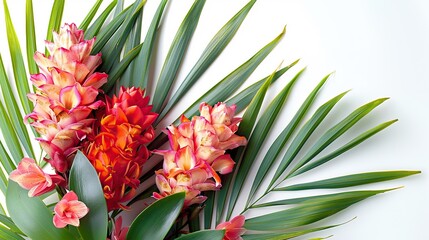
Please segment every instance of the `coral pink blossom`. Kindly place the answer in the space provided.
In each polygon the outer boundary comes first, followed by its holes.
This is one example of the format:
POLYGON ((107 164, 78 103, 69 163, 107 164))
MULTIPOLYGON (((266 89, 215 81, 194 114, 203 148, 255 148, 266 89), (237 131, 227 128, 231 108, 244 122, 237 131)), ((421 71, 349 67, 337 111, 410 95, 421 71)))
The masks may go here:
POLYGON ((164 158, 163 169, 156 171, 156 183, 160 192, 152 195, 157 199, 179 192, 186 192, 186 195, 184 207, 197 203, 198 204, 204 202, 206 197, 200 196, 201 191, 218 190, 221 186, 221 179, 219 174, 227 174, 232 172, 235 163, 226 151, 247 144, 246 138, 235 134, 238 129, 237 125, 241 119, 239 118, 234 118, 235 110, 235 105, 229 107, 223 103, 218 103, 213 107, 203 102, 200 106, 200 116, 194 116, 191 120, 182 115, 181 119, 181 123, 177 126, 172 125, 168 127, 166 133, 169 138, 170 146, 171 150, 155 150, 154 153, 161 154, 164 158))
POLYGON ((122 227, 122 216, 121 216, 117 218, 115 222, 115 226, 112 232, 112 235, 110 239, 108 238, 106 239, 111 240, 125 240, 126 238, 127 232, 128 234, 129 227, 122 227))
POLYGON ((79 219, 85 216, 89 211, 86 205, 82 201, 78 201, 78 197, 72 190, 63 196, 63 197, 56 205, 54 209, 55 214, 53 218, 53 222, 56 228, 63 228, 69 224, 75 226, 79 226, 79 219))
POLYGON ((31 75, 31 80, 36 89, 35 93, 28 94, 29 99, 35 104, 33 111, 25 117, 42 137, 37 139, 48 156, 47 160, 57 172, 65 173, 70 168, 73 155, 83 139, 92 132, 92 125, 95 119, 91 118, 91 112, 104 105, 103 101, 97 100, 99 89, 107 80, 107 74, 94 71, 101 63, 101 54, 90 55, 95 39, 85 40, 83 31, 77 28, 75 24, 65 24, 58 33, 53 33, 54 42, 45 42, 50 55, 48 56, 36 51, 34 59, 42 73, 31 75))
POLYGON ((29 190, 28 195, 29 197, 38 196, 51 191, 58 185, 65 183, 65 180, 60 176, 56 174, 53 175, 45 173, 43 171, 35 162, 35 160, 28 158, 23 158, 21 162, 18 165, 17 169, 11 172, 9 178, 14 181, 18 183, 22 188, 29 190))
POLYGON ((229 221, 219 224, 216 228, 216 230, 225 230, 225 234, 223 240, 240 240, 244 239, 240 236, 244 234, 245 230, 243 226, 245 222, 245 217, 242 215, 240 215, 235 217, 229 221))

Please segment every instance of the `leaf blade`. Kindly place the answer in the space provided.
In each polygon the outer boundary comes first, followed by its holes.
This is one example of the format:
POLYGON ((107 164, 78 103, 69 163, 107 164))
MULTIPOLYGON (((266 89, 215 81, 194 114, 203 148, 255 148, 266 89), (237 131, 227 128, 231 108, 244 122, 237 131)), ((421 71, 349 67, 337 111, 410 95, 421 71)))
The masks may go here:
POLYGON ((78 196, 80 201, 84 202, 90 210, 88 214, 80 220, 80 226, 77 228, 84 239, 102 239, 106 237, 107 229, 107 208, 103 190, 97 174, 95 170, 83 153, 78 151, 74 159, 70 172, 69 181, 70 189, 74 191, 78 196))

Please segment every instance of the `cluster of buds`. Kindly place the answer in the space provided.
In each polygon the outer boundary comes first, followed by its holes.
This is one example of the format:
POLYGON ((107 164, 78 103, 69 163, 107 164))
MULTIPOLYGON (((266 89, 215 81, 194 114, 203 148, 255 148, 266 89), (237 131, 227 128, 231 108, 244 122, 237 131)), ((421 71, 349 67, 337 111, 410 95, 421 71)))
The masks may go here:
POLYGON ((29 99, 35 104, 33 112, 26 116, 26 120, 31 119, 31 126, 42 136, 38 140, 44 150, 50 158, 46 159, 56 171, 63 173, 70 169, 73 155, 83 139, 92 132, 91 126, 95 119, 89 117, 92 111, 102 106, 104 102, 96 100, 100 88, 107 80, 107 74, 94 71, 101 62, 101 54, 90 55, 95 39, 85 40, 83 31, 78 29, 75 24, 65 24, 58 33, 53 33, 54 41, 50 42, 46 41, 46 46, 50 54, 48 57, 37 51, 34 57, 41 73, 32 75, 30 80, 37 89, 36 94, 28 94, 29 99))
POLYGON ((127 89, 122 87, 118 96, 113 96, 113 98, 106 97, 106 107, 104 112, 99 111, 101 117, 97 123, 99 125, 95 131, 95 136, 89 138, 84 145, 84 151, 97 172, 103 189, 109 211, 120 208, 126 208, 122 203, 131 199, 135 194, 135 190, 140 184, 139 178, 143 165, 149 157, 150 153, 145 145, 153 140, 154 136, 154 131, 152 124, 159 114, 151 112, 153 106, 149 105, 149 97, 144 97, 144 91, 138 88, 131 87, 127 89), (128 186, 130 190, 126 192, 128 186))
POLYGON ((191 121, 182 115, 181 122, 177 127, 173 125, 168 127, 166 132, 169 138, 171 150, 157 150, 153 152, 164 156, 163 169, 156 171, 156 183, 160 192, 152 194, 156 199, 160 199, 169 195, 179 192, 186 192, 184 207, 204 202, 206 197, 200 195, 201 191, 218 190, 221 186, 221 180, 218 174, 227 174, 231 172, 235 163, 225 151, 229 149, 233 149, 246 144, 247 140, 243 137, 235 134, 238 129, 237 125, 241 119, 234 117, 236 107, 234 105, 229 107, 223 103, 218 103, 213 107, 203 102, 199 107, 200 112, 200 116, 194 116, 191 121))

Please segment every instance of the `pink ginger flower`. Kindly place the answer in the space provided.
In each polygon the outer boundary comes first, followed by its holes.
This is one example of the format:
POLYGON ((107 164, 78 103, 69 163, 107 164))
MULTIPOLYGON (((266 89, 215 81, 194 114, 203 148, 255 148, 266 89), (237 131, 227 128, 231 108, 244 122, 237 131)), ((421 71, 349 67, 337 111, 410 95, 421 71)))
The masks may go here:
POLYGON ((26 116, 26 120, 31 119, 31 124, 41 136, 38 140, 50 159, 45 159, 59 172, 65 173, 71 166, 72 155, 79 146, 80 142, 92 131, 91 125, 95 119, 90 117, 91 112, 104 104, 96 99, 99 93, 99 89, 107 80, 107 74, 95 72, 96 67, 101 64, 101 54, 90 55, 95 39, 83 40, 83 31, 78 29, 75 24, 65 24, 58 33, 53 32, 54 42, 46 42, 46 46, 50 54, 49 58, 40 52, 36 52, 34 58, 42 73, 32 75, 31 80, 37 91, 33 94, 28 94, 29 99, 35 104, 34 111, 26 116))
POLYGON ((56 228, 63 228, 69 224, 78 227, 80 223, 79 219, 84 217, 89 211, 86 205, 82 201, 78 201, 78 197, 72 190, 63 196, 63 197, 56 205, 54 209, 55 214, 53 218, 53 222, 56 228))
POLYGON ((126 240, 126 236, 128 232, 129 228, 130 227, 122 227, 122 216, 121 216, 117 218, 115 222, 115 226, 112 232, 112 235, 110 239, 108 237, 107 240, 126 240))
POLYGON ((38 196, 51 191, 55 189, 56 185, 62 185, 66 182, 62 177, 56 174, 47 174, 37 165, 33 159, 29 158, 23 158, 21 162, 18 165, 17 169, 11 172, 9 178, 14 181, 18 183, 23 189, 29 190, 28 195, 30 197, 38 196))
POLYGON ((247 140, 243 137, 235 134, 238 128, 237 124, 240 122, 241 118, 234 118, 235 110, 235 105, 229 107, 223 103, 219 103, 212 107, 203 102, 200 106, 201 116, 194 116, 191 121, 182 115, 180 126, 169 126, 166 132, 169 138, 171 150, 155 150, 154 152, 164 156, 164 160, 163 169, 156 171, 156 182, 160 193, 154 193, 154 198, 159 199, 177 192, 186 191, 185 207, 197 203, 201 203, 205 201, 206 197, 200 196, 201 191, 218 190, 221 186, 221 180, 218 174, 227 174, 232 172, 235 162, 231 159, 230 155, 224 152, 228 149, 232 149, 246 144, 247 140))
POLYGON ((225 230, 225 234, 223 240, 241 240, 244 238, 240 237, 247 231, 243 228, 243 226, 245 222, 245 217, 242 215, 240 215, 235 217, 229 221, 219 224, 216 228, 216 230, 225 230))

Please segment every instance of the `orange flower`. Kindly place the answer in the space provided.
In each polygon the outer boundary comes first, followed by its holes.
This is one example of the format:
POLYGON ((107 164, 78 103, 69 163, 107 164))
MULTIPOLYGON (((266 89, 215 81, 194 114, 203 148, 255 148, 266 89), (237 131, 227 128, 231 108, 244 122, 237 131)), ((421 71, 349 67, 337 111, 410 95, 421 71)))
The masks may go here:
POLYGON ((94 72, 96 68, 101 62, 101 54, 90 55, 95 39, 83 40, 83 31, 78 29, 75 24, 65 24, 58 33, 54 33, 54 42, 46 42, 46 46, 51 55, 48 57, 36 51, 34 58, 42 73, 31 75, 31 81, 38 91, 27 96, 35 105, 34 111, 26 116, 26 120, 31 119, 31 124, 42 137, 37 139, 50 158, 46 160, 59 172, 65 173, 70 167, 73 154, 79 146, 82 139, 92 132, 91 125, 95 119, 89 118, 92 111, 102 106, 104 102, 96 100, 100 88, 107 80, 107 74, 94 72))
POLYGON ((148 105, 149 101, 149 97, 144 97, 144 91, 138 88, 133 87, 128 89, 122 87, 118 96, 111 99, 106 96, 106 107, 99 123, 98 131, 95 136, 85 143, 85 151, 88 158, 96 170, 98 174, 103 188, 109 211, 120 208, 127 208, 122 204, 132 198, 135 194, 135 190, 140 184, 139 177, 143 166, 150 154, 145 145, 154 139, 154 130, 151 124, 155 121, 157 114, 151 112, 152 106, 148 105), (126 192, 127 187, 131 188, 130 191, 126 192))
POLYGON ((14 181, 18 183, 22 188, 29 190, 28 195, 29 197, 38 196, 51 191, 55 189, 56 185, 62 185, 65 181, 61 176, 57 175, 53 175, 44 173, 42 169, 35 163, 35 160, 28 158, 24 158, 18 165, 17 169, 11 172, 9 178, 14 181))
POLYGON ((69 224, 78 227, 79 225, 79 219, 85 216, 89 211, 86 205, 82 201, 78 201, 78 197, 72 190, 63 196, 63 197, 56 205, 54 209, 55 214, 53 218, 53 222, 56 228, 63 228, 69 224))
POLYGON ((243 226, 245 222, 245 217, 242 215, 240 215, 235 217, 229 221, 219 224, 216 228, 216 230, 225 230, 225 234, 223 240, 240 240, 244 239, 240 236, 243 235, 246 230, 243 227, 243 226))

